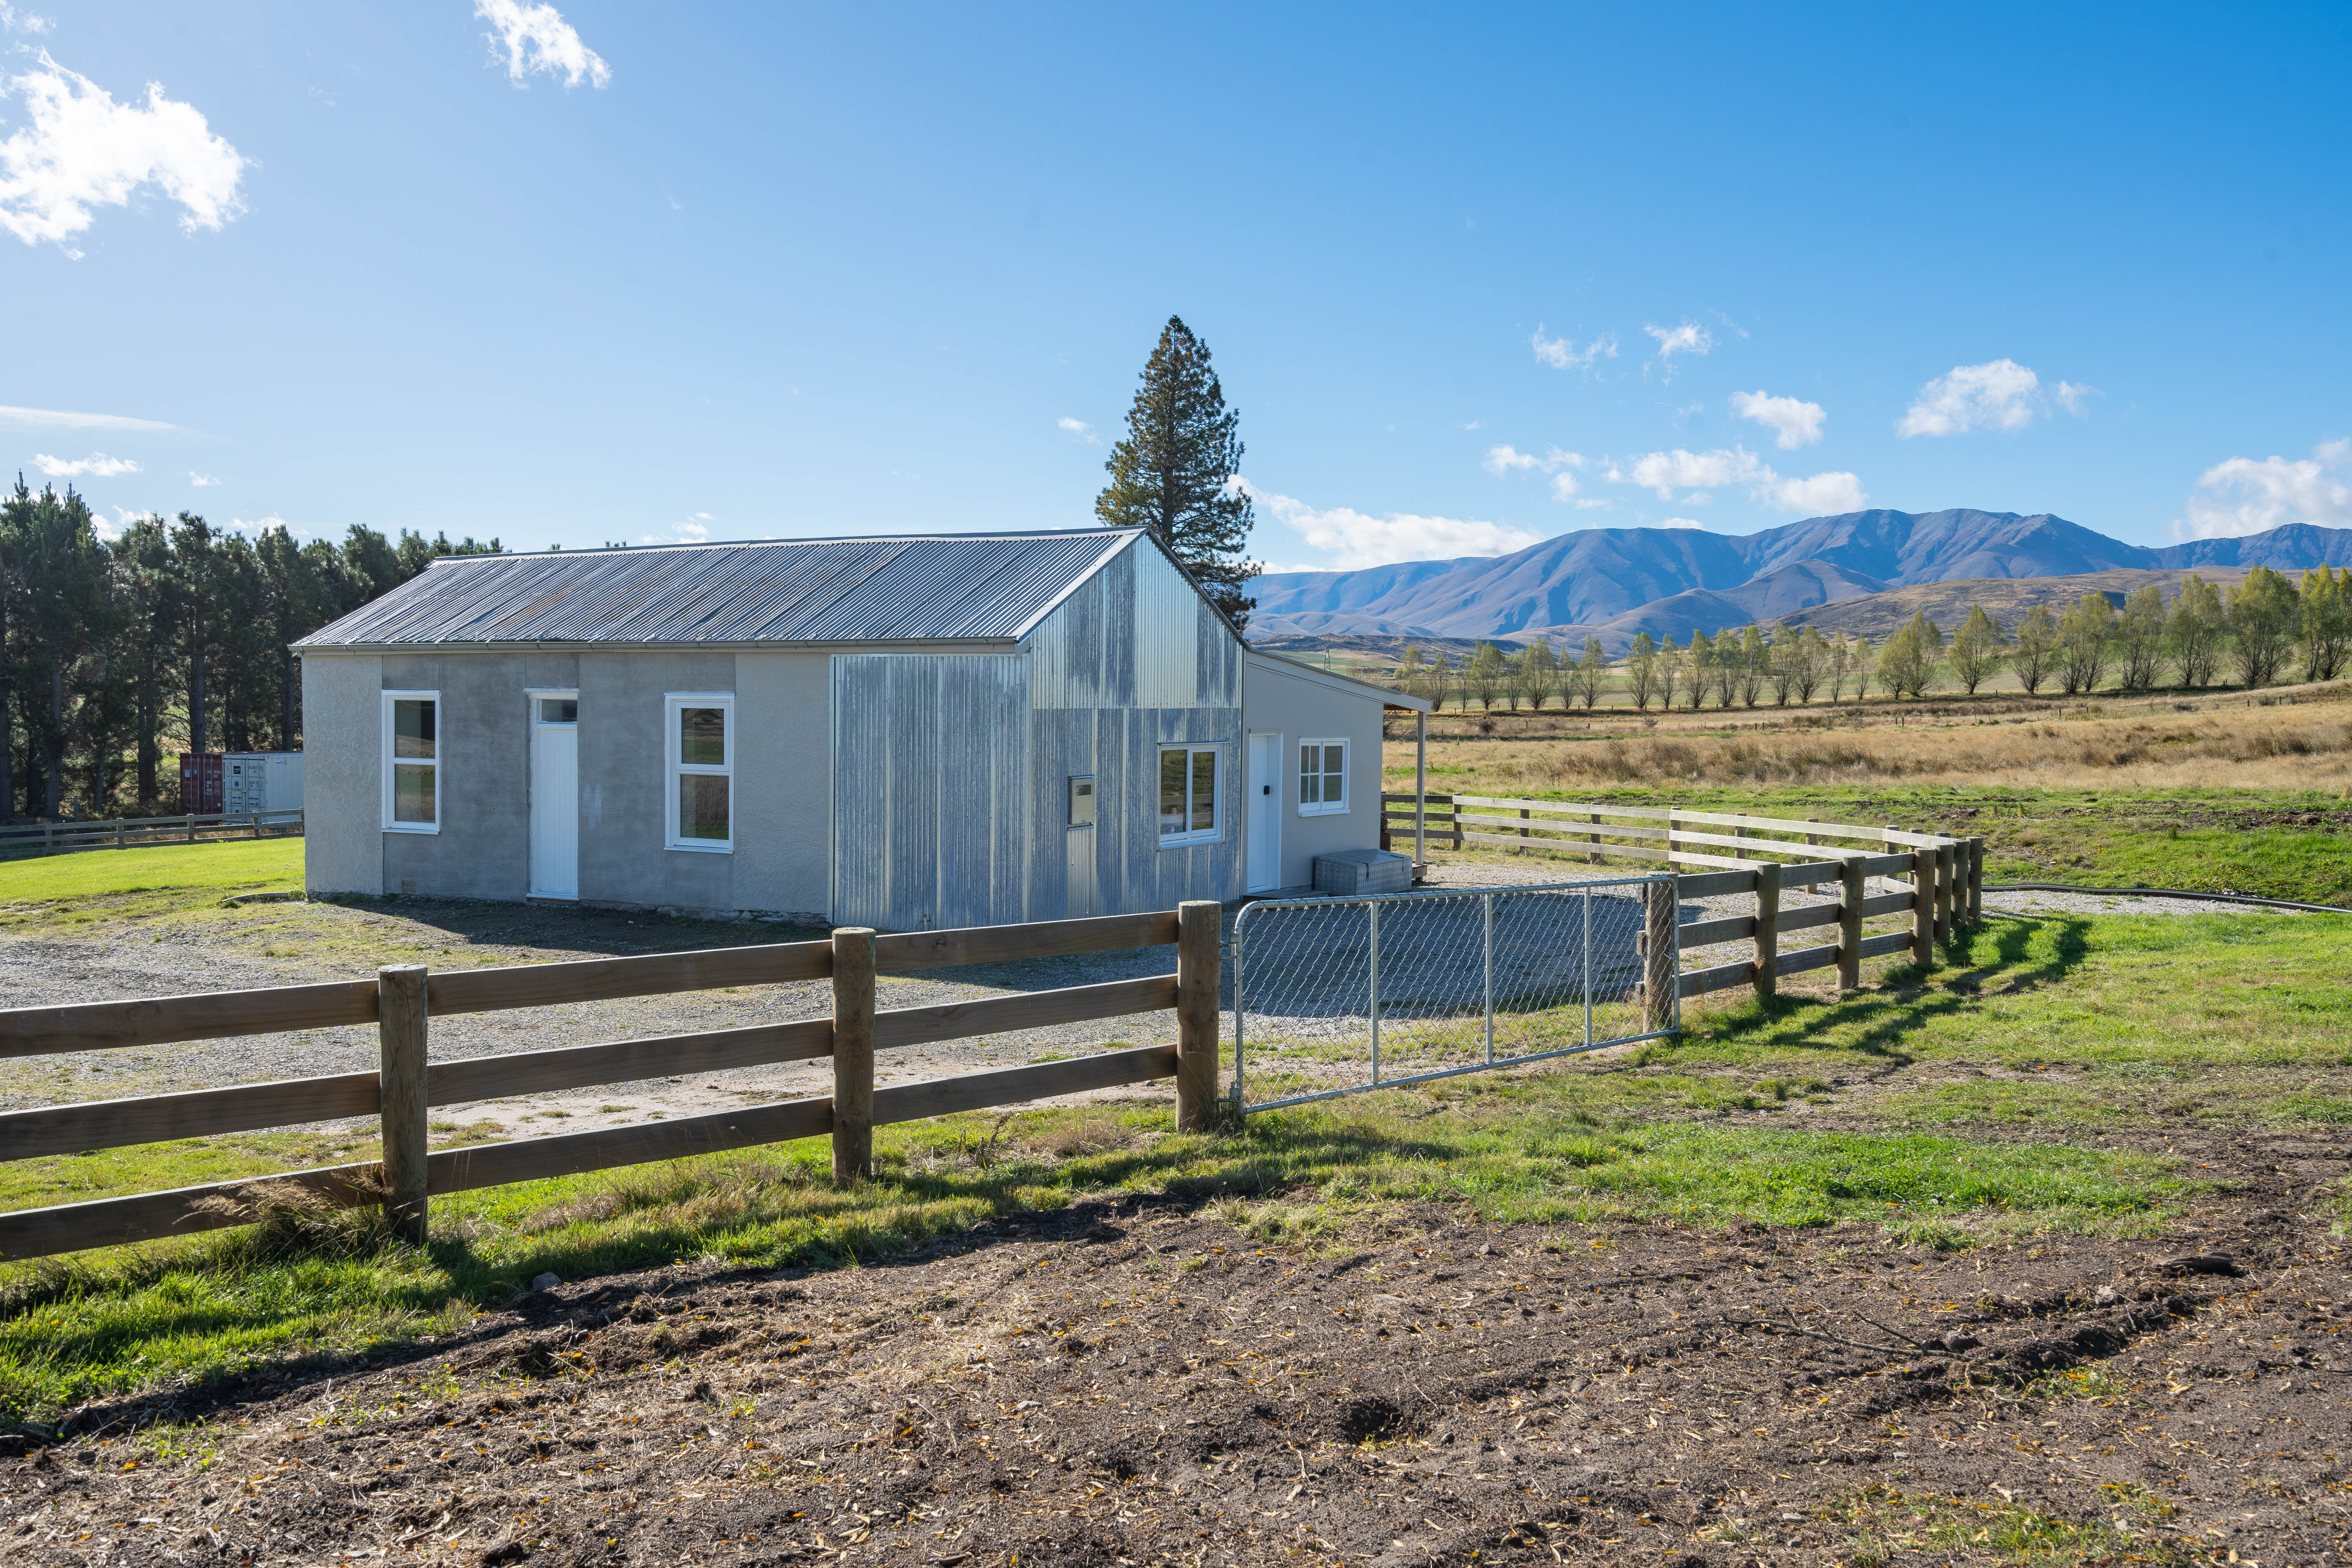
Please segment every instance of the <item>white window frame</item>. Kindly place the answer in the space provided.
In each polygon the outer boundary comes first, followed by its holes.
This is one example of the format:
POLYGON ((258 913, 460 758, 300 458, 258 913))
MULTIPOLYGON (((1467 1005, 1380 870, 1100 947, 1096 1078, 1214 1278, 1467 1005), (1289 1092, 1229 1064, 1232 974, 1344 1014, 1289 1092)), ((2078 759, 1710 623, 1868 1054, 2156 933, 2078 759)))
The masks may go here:
MULTIPOLYGON (((1159 837, 1160 848, 1184 847, 1223 841, 1225 835, 1224 802, 1227 780, 1224 744, 1198 742, 1159 742, 1154 762, 1164 768, 1164 757, 1170 751, 1187 753, 1187 818, 1189 822, 1192 763, 1190 758, 1204 752, 1214 757, 1214 786, 1212 794, 1213 826, 1206 830, 1189 829, 1183 833, 1159 837)), ((1152 784, 1153 815, 1156 826, 1160 815, 1159 770, 1156 766, 1152 784)))
POLYGON ((442 695, 438 690, 387 689, 381 692, 382 796, 383 830, 388 833, 438 834, 441 824, 441 810, 446 784, 445 729, 441 713, 442 695), (403 764, 395 755, 394 703, 401 700, 429 700, 435 704, 435 756, 428 762, 417 758, 404 764, 413 767, 430 766, 434 772, 435 817, 431 823, 394 821, 395 770, 403 764))
MULTIPOLYGON (((1297 815, 1304 816, 1349 814, 1350 807, 1350 790, 1348 771, 1349 755, 1352 749, 1351 741, 1343 737, 1322 738, 1304 737, 1297 744, 1302 754, 1307 747, 1340 748, 1342 760, 1340 773, 1341 798, 1338 803, 1321 802, 1309 803, 1305 799, 1303 757, 1299 774, 1297 815)), ((1328 774, 1318 772, 1318 778, 1328 774)))
POLYGON ((735 695, 731 692, 666 692, 663 723, 666 847, 672 850, 731 854, 734 845, 733 830, 740 803, 731 786, 738 743, 734 715, 735 695), (688 775, 727 777, 729 837, 723 840, 681 837, 679 816, 679 779, 688 775), (680 762, 679 714, 683 709, 716 707, 722 711, 724 764, 689 764, 680 762))

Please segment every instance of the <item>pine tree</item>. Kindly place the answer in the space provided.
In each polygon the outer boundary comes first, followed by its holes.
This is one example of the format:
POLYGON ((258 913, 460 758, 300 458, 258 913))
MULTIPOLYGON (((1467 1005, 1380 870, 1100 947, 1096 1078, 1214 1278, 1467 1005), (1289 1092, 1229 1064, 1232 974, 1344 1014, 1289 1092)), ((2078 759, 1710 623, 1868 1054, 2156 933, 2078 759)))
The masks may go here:
POLYGON ((1244 628, 1255 602, 1242 589, 1262 568, 1244 556, 1253 520, 1252 500, 1235 481, 1244 448, 1237 435, 1238 412, 1226 408, 1208 349, 1178 317, 1171 316, 1146 366, 1129 418, 1129 435, 1116 445, 1105 465, 1112 479, 1097 499, 1096 516, 1108 526, 1150 528, 1217 606, 1244 628))

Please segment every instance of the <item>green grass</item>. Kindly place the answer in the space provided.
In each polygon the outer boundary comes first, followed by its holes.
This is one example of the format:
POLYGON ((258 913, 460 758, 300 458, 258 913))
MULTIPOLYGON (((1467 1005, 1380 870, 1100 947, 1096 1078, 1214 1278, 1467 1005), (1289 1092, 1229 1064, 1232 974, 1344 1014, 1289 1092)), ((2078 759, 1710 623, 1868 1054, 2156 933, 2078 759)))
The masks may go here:
MULTIPOLYGON (((2335 917, 2253 916, 1992 920, 1927 976, 1897 963, 1863 993, 1692 1006, 1685 1036, 1611 1064, 1477 1075, 1259 1115, 1236 1133, 1178 1135, 1160 1100, 955 1118, 879 1130, 880 1181, 838 1192, 819 1142, 498 1188, 436 1201, 433 1243, 419 1252, 384 1243, 365 1216, 284 1216, 268 1226, 0 1268, 0 1417, 38 1420, 87 1398, 444 1331, 549 1269, 568 1279, 703 1257, 756 1266, 846 1263, 1014 1212, 1055 1209, 1086 1194, 1155 1194, 1218 1204, 1263 1242, 1318 1238, 1419 1204, 1465 1205, 1490 1220, 1558 1227, 1571 1245, 1614 1222, 1664 1218, 1706 1227, 1746 1217, 1792 1226, 1876 1222, 1892 1245, 1955 1248, 2054 1230, 2148 1235, 2201 1190, 2199 1170, 2105 1142, 2116 1129, 2179 1122, 2288 1126, 2352 1116, 2352 987, 2335 917), (1814 1131, 1824 1101, 1841 1121, 1814 1131)), ((260 1134, 0 1164, 0 1208, 58 1202, 370 1156, 359 1135, 260 1134)))
POLYGON ((95 850, 0 862, 0 906, 119 898, 128 894, 202 892, 217 897, 235 892, 301 889, 304 872, 304 839, 292 837, 257 840, 222 841, 115 850, 95 850))

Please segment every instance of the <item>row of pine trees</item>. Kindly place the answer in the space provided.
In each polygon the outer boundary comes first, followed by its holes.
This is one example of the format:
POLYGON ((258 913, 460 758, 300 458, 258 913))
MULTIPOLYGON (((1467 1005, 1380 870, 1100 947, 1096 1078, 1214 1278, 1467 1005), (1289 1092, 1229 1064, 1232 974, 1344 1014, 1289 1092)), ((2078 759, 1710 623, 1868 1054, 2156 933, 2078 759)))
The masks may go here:
POLYGON ((402 532, 397 541, 355 524, 341 542, 296 542, 281 526, 248 533, 215 528, 195 514, 131 516, 108 538, 82 497, 70 489, 29 491, 21 479, 0 500, 0 712, 5 716, 5 745, 0 745, 0 821, 178 812, 178 768, 166 761, 182 752, 299 750, 301 729, 299 672, 287 645, 410 579, 437 555, 497 552, 500 544, 402 532))
POLYGON ((2087 594, 2059 612, 2037 604, 2008 629, 1979 605, 1949 638, 1923 611, 1874 648, 1866 638, 1779 626, 1694 633, 1685 645, 1640 633, 1622 660, 1614 660, 1589 636, 1580 658, 1538 637, 1515 654, 1484 642, 1459 663, 1408 647, 1393 678, 1402 688, 1443 706, 1542 710, 1555 697, 1563 707, 1595 708, 1607 689, 1637 709, 1779 704, 1866 698, 1874 684, 1894 699, 1916 699, 1948 686, 1972 694, 2007 669, 2028 693, 2086 694, 2109 684, 2126 691, 2231 685, 2256 689, 2293 679, 2328 680, 2352 668, 2352 569, 2315 568, 2295 579, 2260 566, 2228 590, 2190 574, 2170 596, 2154 582, 2131 593, 2119 611, 2104 594, 2087 594))

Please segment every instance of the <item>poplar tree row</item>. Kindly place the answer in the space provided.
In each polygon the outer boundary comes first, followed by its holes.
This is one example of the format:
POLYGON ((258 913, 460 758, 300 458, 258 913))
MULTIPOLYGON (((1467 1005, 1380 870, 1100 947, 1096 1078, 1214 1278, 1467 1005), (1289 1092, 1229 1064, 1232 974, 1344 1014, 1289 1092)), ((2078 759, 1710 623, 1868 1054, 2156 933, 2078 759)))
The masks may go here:
MULTIPOLYGON (((2111 681, 2121 690, 2147 690, 2161 685, 2264 687, 2293 678, 2326 681, 2352 669, 2352 573, 2315 567, 2294 580, 2259 565, 2227 590, 2194 574, 2184 575, 2170 598, 2158 583, 2141 585, 2117 608, 2104 594, 2091 593, 2057 611, 2036 604, 2010 629, 1977 605, 1949 638, 1923 610, 1874 649, 1866 637, 1776 626, 1694 632, 1685 644, 1640 632, 1615 669, 1618 683, 1634 709, 1756 706, 1769 696, 1775 705, 1867 697, 1874 682, 1892 698, 1915 699, 1948 683, 1972 695, 2007 668, 2026 692, 2088 693, 2111 681)), ((1484 641, 1459 665, 1409 646, 1393 677, 1403 689, 1434 702, 1540 710, 1555 693, 1564 707, 1595 707, 1613 662, 1590 636, 1581 659, 1554 650, 1542 637, 1514 655, 1484 641)))
POLYGON ((5 744, 0 744, 0 821, 178 812, 178 771, 165 758, 181 752, 299 750, 301 729, 299 673, 287 645, 410 579, 437 555, 497 552, 500 545, 401 532, 397 541, 354 524, 340 545, 319 540, 298 544, 281 526, 250 534, 215 528, 197 514, 134 516, 107 538, 83 498, 70 489, 29 491, 21 477, 0 499, 0 714, 5 714, 5 744))

